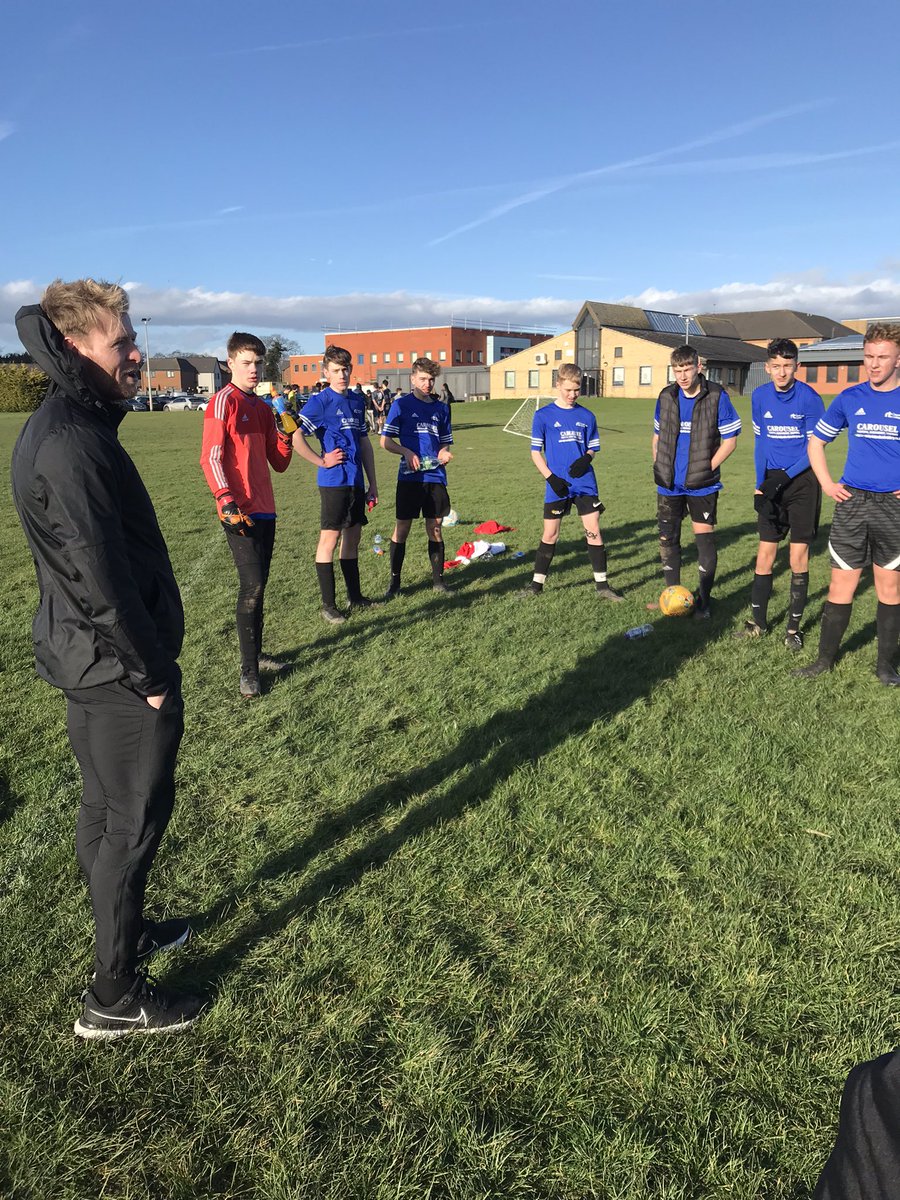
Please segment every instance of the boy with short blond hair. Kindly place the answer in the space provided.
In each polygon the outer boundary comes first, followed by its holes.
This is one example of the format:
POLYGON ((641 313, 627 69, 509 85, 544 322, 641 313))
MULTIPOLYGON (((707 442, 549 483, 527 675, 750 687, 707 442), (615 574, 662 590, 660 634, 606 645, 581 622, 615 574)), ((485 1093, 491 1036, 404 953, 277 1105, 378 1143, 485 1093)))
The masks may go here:
POLYGON ((532 582, 519 594, 524 599, 541 594, 556 549, 562 520, 574 506, 582 521, 597 594, 604 600, 619 601, 624 598, 609 585, 607 574, 607 553, 600 530, 599 516, 605 509, 599 498, 592 460, 601 446, 594 413, 577 403, 581 390, 582 372, 574 363, 565 363, 559 368, 556 387, 557 399, 536 411, 532 426, 531 456, 536 468, 546 482, 542 539, 537 549, 532 582))

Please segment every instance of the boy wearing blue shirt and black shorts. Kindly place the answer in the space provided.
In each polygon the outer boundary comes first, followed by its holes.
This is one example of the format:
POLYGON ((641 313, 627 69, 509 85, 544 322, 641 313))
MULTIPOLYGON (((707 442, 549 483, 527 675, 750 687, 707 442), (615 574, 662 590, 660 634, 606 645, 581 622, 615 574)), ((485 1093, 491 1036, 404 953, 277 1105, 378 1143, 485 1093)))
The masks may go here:
POLYGON ((429 358, 419 358, 412 364, 410 377, 411 391, 391 401, 380 441, 385 450, 401 457, 396 490, 396 523, 390 543, 391 579, 384 597, 389 600, 399 595, 406 543, 413 521, 421 515, 425 521, 434 591, 445 593, 450 592, 443 580, 445 552, 442 536, 442 520, 451 510, 447 487, 446 464, 453 458, 449 448, 453 441, 449 406, 433 394, 440 367, 429 358))
POLYGON ((361 594, 358 555, 362 525, 367 524, 366 505, 375 506, 378 498, 373 449, 369 440, 365 412, 365 397, 348 389, 351 372, 351 355, 346 349, 330 344, 325 351, 323 366, 327 386, 309 399, 299 415, 299 425, 293 439, 293 448, 297 454, 318 467, 317 477, 321 502, 320 535, 316 553, 316 568, 322 601, 322 616, 330 624, 341 624, 347 619, 336 606, 333 557, 340 542, 339 559, 351 607, 368 607, 372 602, 361 594), (319 439, 322 453, 317 453, 306 440, 311 436, 319 439))
POLYGON ((657 485, 660 553, 666 587, 681 584, 681 527, 685 515, 689 513, 698 553, 699 589, 695 594, 694 617, 707 618, 710 614, 710 598, 718 562, 714 531, 716 521, 721 464, 734 452, 742 423, 726 392, 716 382, 709 382, 701 372, 697 351, 688 344, 674 350, 670 359, 675 381, 661 391, 656 406, 652 444, 654 478, 657 485))
POLYGON ((759 544, 751 593, 751 617, 735 636, 741 638, 762 636, 768 632, 768 606, 772 591, 774 566, 779 542, 789 533, 791 577, 788 620, 784 643, 790 650, 800 650, 804 642, 800 627, 807 599, 809 579, 809 548, 818 531, 821 503, 821 488, 809 463, 808 440, 825 409, 819 394, 806 383, 795 378, 798 362, 798 348, 793 341, 778 338, 767 345, 766 371, 771 380, 752 391, 752 417, 755 440, 755 487, 754 503, 758 517, 759 544))
POLYGON ((597 594, 603 599, 619 601, 624 598, 609 585, 607 577, 607 553, 600 530, 599 517, 603 510, 591 461, 601 446, 594 414, 577 403, 581 390, 582 373, 575 364, 565 363, 559 369, 557 380, 557 399, 536 411, 532 424, 531 457, 537 469, 546 482, 542 539, 537 549, 532 582, 518 594, 524 599, 541 594, 556 549, 562 520, 574 506, 582 521, 597 594))
POLYGON ((832 669, 842 637, 849 623, 853 599, 863 568, 871 562, 877 601, 877 677, 884 686, 900 687, 900 676, 892 666, 900 635, 900 324, 870 324, 864 339, 864 364, 869 379, 840 393, 817 424, 808 446, 811 466, 824 492, 836 501, 828 547, 833 565, 828 597, 823 610, 817 660, 793 674, 810 679, 832 669), (834 483, 826 465, 825 444, 834 440, 843 427, 848 431, 848 454, 840 482, 834 483))

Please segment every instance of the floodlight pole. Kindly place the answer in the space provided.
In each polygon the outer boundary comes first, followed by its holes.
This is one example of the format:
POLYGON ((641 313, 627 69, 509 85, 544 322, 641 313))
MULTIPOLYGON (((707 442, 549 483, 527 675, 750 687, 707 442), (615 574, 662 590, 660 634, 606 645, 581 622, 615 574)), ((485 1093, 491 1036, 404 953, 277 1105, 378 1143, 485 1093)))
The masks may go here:
POLYGON ((152 318, 144 316, 141 320, 144 327, 145 337, 145 343, 148 383, 148 396, 149 410, 153 412, 153 400, 151 378, 151 372, 149 342, 148 327, 152 318))

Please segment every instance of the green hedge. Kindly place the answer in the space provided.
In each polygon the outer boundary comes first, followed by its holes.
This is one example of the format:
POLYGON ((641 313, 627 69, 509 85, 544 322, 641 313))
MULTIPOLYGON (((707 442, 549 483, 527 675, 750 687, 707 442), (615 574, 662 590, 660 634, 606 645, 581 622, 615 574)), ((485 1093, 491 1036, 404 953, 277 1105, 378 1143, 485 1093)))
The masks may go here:
POLYGON ((0 363, 0 412, 30 412, 37 408, 44 396, 48 381, 47 376, 34 365, 0 363))

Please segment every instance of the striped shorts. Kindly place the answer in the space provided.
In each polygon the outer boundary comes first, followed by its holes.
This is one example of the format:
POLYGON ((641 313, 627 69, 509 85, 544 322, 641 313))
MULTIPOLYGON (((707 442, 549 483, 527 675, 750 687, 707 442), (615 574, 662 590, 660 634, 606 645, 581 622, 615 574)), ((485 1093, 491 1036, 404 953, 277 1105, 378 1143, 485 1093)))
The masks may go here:
POLYGON ((829 552, 835 567, 844 570, 858 570, 871 563, 887 570, 900 570, 900 498, 889 492, 884 493, 848 488, 852 494, 850 499, 835 504, 829 541, 829 552))

